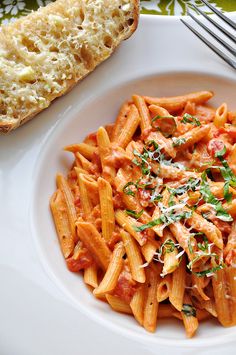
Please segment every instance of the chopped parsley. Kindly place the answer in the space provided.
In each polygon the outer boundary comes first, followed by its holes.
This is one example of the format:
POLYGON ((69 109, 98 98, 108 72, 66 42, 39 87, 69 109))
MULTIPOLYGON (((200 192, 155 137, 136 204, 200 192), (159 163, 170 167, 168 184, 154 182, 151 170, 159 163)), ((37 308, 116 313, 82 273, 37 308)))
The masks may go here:
POLYGON ((229 193, 229 187, 231 186, 235 187, 236 185, 236 177, 235 175, 229 166, 227 161, 224 158, 224 156, 226 152, 226 148, 224 145, 224 147, 222 150, 218 151, 214 154, 217 159, 218 157, 222 164, 223 165, 218 167, 221 173, 221 174, 225 181, 224 188, 224 197, 227 202, 231 202, 232 200, 232 193, 229 193))
POLYGON ((208 184, 207 179, 206 171, 204 172, 203 172, 201 177, 202 179, 200 187, 200 191, 201 195, 205 202, 206 202, 212 205, 214 208, 216 212, 216 217, 221 220, 224 221, 229 222, 233 221, 233 219, 227 211, 223 208, 222 204, 212 193, 208 184))
POLYGON ((169 188, 170 193, 174 195, 181 195, 185 193, 185 192, 192 191, 194 192, 200 186, 201 180, 199 178, 195 178, 191 177, 187 182, 186 184, 182 185, 177 188, 169 188))
POLYGON ((166 239, 164 243, 161 246, 159 250, 159 253, 158 254, 160 255, 173 252, 175 250, 175 246, 176 246, 172 239, 166 239))
POLYGON ((196 308, 194 307, 190 304, 183 304, 182 311, 186 316, 191 316, 196 317, 196 308))
POLYGON ((218 265, 209 269, 198 272, 193 272, 196 276, 201 277, 208 276, 208 277, 215 273, 215 272, 224 268, 226 266, 222 263, 218 265))
POLYGON ((162 212, 161 216, 158 218, 153 220, 146 224, 136 227, 138 226, 133 226, 134 230, 140 232, 158 225, 163 224, 167 226, 175 222, 179 221, 183 219, 189 219, 192 215, 192 211, 184 211, 180 212, 174 211, 174 206, 167 208, 166 209, 163 205, 161 208, 162 212))
POLYGON ((128 184, 127 182, 123 188, 123 192, 127 195, 135 196, 135 192, 128 187, 130 186, 134 186, 136 189, 136 184, 133 182, 128 182, 128 184))
POLYGON ((176 122, 173 116, 162 116, 158 115, 154 117, 151 122, 152 127, 159 130, 165 137, 168 137, 172 135, 176 129, 176 122), (155 123, 157 124, 154 124, 155 123))
POLYGON ((183 124, 189 123, 196 126, 201 126, 201 124, 199 120, 197 120, 199 119, 187 113, 186 112, 183 116, 182 121, 181 119, 181 123, 185 123, 183 124))
POLYGON ((126 209, 126 213, 130 216, 136 218, 134 219, 139 219, 143 213, 144 212, 143 208, 140 212, 136 212, 133 210, 126 209))

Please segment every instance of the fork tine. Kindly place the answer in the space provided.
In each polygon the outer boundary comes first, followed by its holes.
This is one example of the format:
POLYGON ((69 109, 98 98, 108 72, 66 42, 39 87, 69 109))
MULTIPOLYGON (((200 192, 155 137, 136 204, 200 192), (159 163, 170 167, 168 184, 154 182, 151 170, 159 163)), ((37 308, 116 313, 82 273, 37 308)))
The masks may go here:
POLYGON ((217 41, 234 55, 236 55, 236 49, 231 46, 227 43, 223 41, 223 39, 216 34, 210 29, 206 26, 196 17, 187 9, 187 13, 197 24, 203 28, 217 40, 217 41))
POLYGON ((216 14, 222 19, 229 24, 232 28, 236 29, 236 23, 229 18, 216 8, 206 0, 200 0, 207 6, 216 14))
POLYGON ((197 7, 193 4, 191 4, 191 6, 209 21, 216 27, 232 40, 235 44, 236 42, 236 37, 223 27, 215 21, 209 16, 204 13, 201 9, 197 7))
POLYGON ((236 62, 234 61, 228 56, 227 55, 212 44, 205 38, 196 30, 190 25, 185 21, 182 19, 180 19, 182 23, 186 26, 200 39, 210 48, 217 54, 226 62, 232 67, 235 69, 236 69, 236 62))

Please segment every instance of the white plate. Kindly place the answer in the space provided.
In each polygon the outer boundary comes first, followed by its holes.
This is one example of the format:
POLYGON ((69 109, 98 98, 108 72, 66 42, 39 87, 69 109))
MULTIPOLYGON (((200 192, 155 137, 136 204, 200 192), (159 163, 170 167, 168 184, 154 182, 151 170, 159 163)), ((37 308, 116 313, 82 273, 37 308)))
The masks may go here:
POLYGON ((0 214, 1 218, 0 233, 1 239, 0 258, 1 262, 0 275, 1 288, 0 297, 0 309, 2 321, 0 325, 0 353, 4 355, 50 354, 119 354, 123 351, 129 354, 142 354, 155 353, 156 349, 164 354, 174 353, 180 355, 196 350, 198 354, 220 354, 223 348, 230 355, 234 353, 236 328, 225 329, 219 326, 206 324, 201 326, 198 337, 189 341, 184 338, 184 331, 172 322, 161 324, 155 335, 147 334, 129 318, 109 311, 108 307, 93 299, 84 286, 80 278, 68 272, 64 266, 50 218, 48 207, 48 197, 54 189, 54 177, 57 170, 64 172, 68 165, 67 155, 60 150, 65 144, 82 139, 86 133, 96 129, 101 124, 113 120, 119 106, 124 99, 135 91, 141 93, 174 94, 191 90, 204 89, 212 89, 216 91, 215 105, 226 100, 230 106, 235 105, 236 74, 200 42, 176 19, 164 19, 150 16, 141 18, 139 29, 131 39, 124 43, 112 57, 66 96, 57 101, 47 110, 26 125, 7 136, 0 138, 0 183, 1 199, 0 214), (91 103, 96 104, 96 110, 92 109, 91 103))

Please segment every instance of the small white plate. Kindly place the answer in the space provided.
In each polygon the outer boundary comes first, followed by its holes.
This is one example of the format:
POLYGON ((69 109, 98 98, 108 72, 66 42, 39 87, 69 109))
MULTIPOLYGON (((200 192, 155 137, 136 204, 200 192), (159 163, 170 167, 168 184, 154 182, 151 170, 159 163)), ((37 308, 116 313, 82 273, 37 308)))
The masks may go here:
POLYGON ((54 180, 57 171, 65 172, 71 161, 68 154, 62 151, 64 144, 81 141, 88 132, 96 130, 100 124, 113 121, 121 103, 134 92, 147 94, 172 95, 202 89, 213 89, 216 95, 212 103, 216 105, 225 101, 235 110, 236 73, 193 36, 176 18, 163 18, 142 16, 138 30, 132 38, 123 44, 110 59, 84 80, 66 96, 54 102, 52 106, 26 125, 7 136, 0 138, 0 184, 1 200, 0 213, 1 217, 0 280, 2 287, 0 295, 0 309, 4 322, 0 322, 0 348, 3 355, 52 354, 111 354, 117 355, 122 352, 139 355, 155 353, 157 349, 164 354, 174 353, 180 355, 196 350, 198 354, 221 354, 224 349, 230 355, 234 355, 236 328, 225 329, 215 324, 206 323, 201 325, 197 337, 191 340, 185 339, 184 330, 172 321, 161 322, 155 334, 148 334, 129 317, 111 312, 109 308, 93 298, 84 285, 80 277, 67 271, 59 249, 48 206, 48 200, 55 187, 54 180))

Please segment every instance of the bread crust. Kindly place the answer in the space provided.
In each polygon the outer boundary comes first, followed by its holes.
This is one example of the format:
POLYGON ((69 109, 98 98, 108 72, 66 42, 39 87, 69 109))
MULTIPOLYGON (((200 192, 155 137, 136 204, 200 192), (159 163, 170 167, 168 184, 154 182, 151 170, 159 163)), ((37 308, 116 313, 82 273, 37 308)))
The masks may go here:
MULTIPOLYGON (((92 72, 96 67, 110 56, 121 42, 122 41, 129 38, 133 34, 136 29, 138 25, 139 15, 139 0, 132 0, 129 2, 133 5, 133 10, 130 15, 133 22, 129 27, 128 31, 122 34, 112 47, 112 51, 105 58, 101 58, 101 60, 95 63, 95 67, 88 71, 75 80, 67 80, 66 85, 63 90, 58 93, 50 98, 50 102, 44 107, 35 107, 24 115, 13 120, 10 117, 8 121, 4 118, 4 122, 0 120, 0 133, 7 133, 27 122, 49 106, 53 100, 65 94, 69 91, 81 80, 86 76, 92 72)), ((52 7, 57 5, 57 1, 46 6, 43 10, 52 12, 52 7)), ((8 26, 21 26, 21 22, 23 22, 25 18, 21 18, 11 25, 8 26)), ((28 17, 35 14, 34 13, 27 16, 28 17)), ((1 111, 1 103, 0 105, 0 113, 1 111)), ((6 32, 6 25, 4 31, 6 32)))

